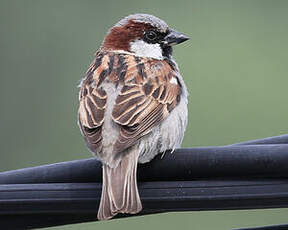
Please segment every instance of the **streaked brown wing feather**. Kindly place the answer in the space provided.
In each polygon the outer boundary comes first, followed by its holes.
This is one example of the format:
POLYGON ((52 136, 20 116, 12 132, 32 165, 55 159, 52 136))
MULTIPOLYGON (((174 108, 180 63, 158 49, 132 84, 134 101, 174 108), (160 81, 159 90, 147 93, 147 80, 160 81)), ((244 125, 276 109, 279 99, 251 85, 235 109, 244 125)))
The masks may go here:
POLYGON ((102 133, 102 125, 104 121, 104 116, 107 98, 107 94, 102 88, 101 86, 97 87, 95 86, 101 81, 101 77, 111 70, 111 68, 108 64, 109 56, 102 53, 97 53, 94 61, 89 68, 87 72, 85 77, 82 82, 79 94, 79 99, 78 120, 79 126, 87 144, 91 151, 98 152, 101 147, 102 133))
POLYGON ((120 126, 120 130, 118 139, 114 146, 115 153, 120 152, 133 145, 142 137, 153 131, 151 130, 167 117, 171 111, 177 104, 181 89, 180 85, 176 83, 177 76, 172 65, 165 61, 147 59, 125 54, 117 54, 110 52, 98 52, 95 59, 89 68, 81 85, 79 96, 79 125, 83 135, 91 151, 96 152, 101 152, 102 133, 107 97, 106 93, 102 88, 102 83, 106 81, 114 83, 116 88, 119 85, 123 86, 119 94, 116 99, 112 114, 113 120, 120 126), (170 83, 172 78, 174 78, 174 82, 170 83))
POLYGON ((91 86, 86 85, 85 87, 90 87, 87 91, 87 94, 80 99, 79 111, 78 112, 79 120, 79 124, 82 132, 89 147, 92 151, 96 151, 96 149, 100 147, 101 142, 102 138, 101 136, 102 126, 104 119, 104 115, 107 96, 104 90, 95 88, 91 89, 91 86))
POLYGON ((151 60, 142 58, 134 59, 130 57, 127 61, 129 66, 123 87, 115 102, 112 115, 114 121, 121 126, 119 136, 114 148, 115 153, 118 153, 133 145, 142 137, 151 132, 153 128, 160 124, 169 114, 172 109, 177 105, 177 98, 179 97, 181 90, 179 84, 175 83, 177 80, 176 74, 169 64, 164 61, 151 60), (170 81, 174 77, 174 83, 170 81))

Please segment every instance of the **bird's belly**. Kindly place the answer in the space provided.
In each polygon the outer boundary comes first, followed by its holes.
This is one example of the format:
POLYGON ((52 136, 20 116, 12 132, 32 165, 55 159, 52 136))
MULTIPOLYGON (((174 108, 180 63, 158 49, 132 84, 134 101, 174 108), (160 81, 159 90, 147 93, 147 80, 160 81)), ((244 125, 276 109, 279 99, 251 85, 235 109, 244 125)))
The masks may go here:
POLYGON ((183 139, 185 130, 187 125, 188 116, 187 99, 186 93, 182 95, 179 104, 175 107, 171 113, 159 126, 155 127, 151 133, 141 139, 139 143, 139 160, 138 158, 139 163, 144 163, 148 162, 154 158, 158 154, 164 152, 169 149, 173 150, 180 147, 183 139))

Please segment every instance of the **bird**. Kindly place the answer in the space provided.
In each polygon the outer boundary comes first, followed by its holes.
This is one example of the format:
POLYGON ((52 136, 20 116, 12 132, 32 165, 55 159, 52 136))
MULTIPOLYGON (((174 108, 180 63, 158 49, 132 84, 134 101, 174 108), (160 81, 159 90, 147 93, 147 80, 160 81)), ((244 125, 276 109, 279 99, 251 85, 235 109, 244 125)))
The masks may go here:
POLYGON ((150 162, 157 154, 180 147, 183 139, 188 120, 188 95, 187 88, 181 75, 177 64, 172 56, 173 46, 188 40, 188 36, 169 27, 168 24, 154 15, 140 13, 127 16, 110 28, 79 86, 78 125, 89 149, 102 164, 103 177, 101 198, 97 216, 98 220, 109 220, 119 213, 137 214, 143 209, 137 185, 137 164, 150 162))

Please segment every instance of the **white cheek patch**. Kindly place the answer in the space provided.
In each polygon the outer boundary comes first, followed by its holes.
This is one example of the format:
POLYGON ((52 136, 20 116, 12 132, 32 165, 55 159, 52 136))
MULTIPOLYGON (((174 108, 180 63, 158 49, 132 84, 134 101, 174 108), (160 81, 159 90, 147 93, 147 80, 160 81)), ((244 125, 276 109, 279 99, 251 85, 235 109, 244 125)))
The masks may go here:
POLYGON ((162 60, 163 58, 162 53, 162 49, 158 43, 154 44, 150 44, 145 42, 142 40, 136 40, 130 43, 130 51, 134 53, 135 53, 135 55, 142 57, 148 57, 157 59, 162 60))
POLYGON ((172 84, 174 84, 178 85, 177 79, 174 77, 172 77, 169 82, 172 84))

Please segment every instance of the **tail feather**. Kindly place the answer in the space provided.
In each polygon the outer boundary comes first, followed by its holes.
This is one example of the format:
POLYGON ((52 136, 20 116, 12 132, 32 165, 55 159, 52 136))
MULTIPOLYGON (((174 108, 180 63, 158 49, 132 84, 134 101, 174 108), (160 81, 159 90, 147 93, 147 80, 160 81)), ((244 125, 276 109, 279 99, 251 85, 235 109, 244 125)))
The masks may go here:
POLYGON ((138 152, 134 150, 130 152, 124 156, 116 167, 112 168, 105 164, 103 164, 103 179, 102 192, 100 204, 98 212, 98 219, 103 220, 110 219, 118 213, 127 213, 134 214, 139 212, 142 210, 142 206, 138 191, 136 174, 137 170, 138 152))

